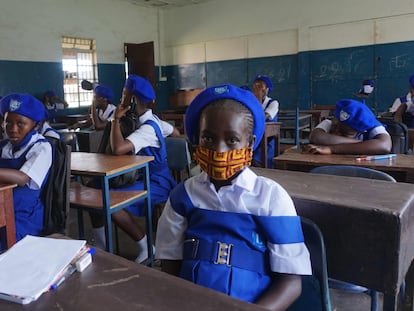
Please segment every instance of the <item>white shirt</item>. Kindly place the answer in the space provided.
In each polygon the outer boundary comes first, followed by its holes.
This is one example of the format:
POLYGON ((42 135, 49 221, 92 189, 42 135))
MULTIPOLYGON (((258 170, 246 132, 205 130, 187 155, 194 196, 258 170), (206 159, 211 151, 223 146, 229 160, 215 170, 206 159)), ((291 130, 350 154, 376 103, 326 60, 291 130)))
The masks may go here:
MULTIPOLYGON (((39 142, 34 145, 26 155, 26 161, 19 170, 29 176, 29 180, 27 184, 28 187, 35 190, 40 189, 41 186, 47 174, 52 162, 52 148, 49 142, 39 142)), ((5 145, 2 151, 1 157, 6 159, 19 158, 26 150, 30 146, 39 139, 44 138, 41 134, 34 134, 31 138, 30 142, 26 146, 22 148, 14 154, 12 152, 12 144, 9 142, 5 145)))
POLYGON ((266 95, 264 102, 263 100, 262 106, 265 112, 269 114, 272 120, 277 114, 279 109, 279 105, 278 101, 267 96, 266 95), (271 102, 267 108, 266 107, 266 106, 269 102, 270 100, 271 102))
POLYGON ((148 109, 144 114, 139 117, 140 127, 126 138, 134 145, 134 154, 138 153, 142 148, 149 147, 154 147, 159 148, 160 144, 155 132, 154 128, 150 125, 144 123, 148 120, 152 120, 159 125, 160 129, 164 138, 169 135, 173 132, 173 126, 167 122, 160 120, 157 116, 152 113, 152 110, 148 109))
MULTIPOLYGON (((378 126, 370 130, 368 134, 368 138, 371 139, 380 134, 384 134, 389 135, 389 134, 384 126, 380 125, 382 126, 378 126)), ((315 127, 323 130, 327 133, 330 133, 332 126, 332 120, 326 119, 325 119, 315 127)), ((361 136, 357 137, 361 140, 364 138, 361 136)))
POLYGON ((113 113, 116 108, 117 107, 112 104, 108 104, 104 112, 102 109, 97 109, 98 113, 98 118, 102 121, 106 121, 111 119, 113 115, 113 113))
MULTIPOLYGON (((210 181, 208 175, 204 172, 185 181, 185 188, 192 202, 196 208, 219 211, 251 214, 261 216, 297 216, 293 202, 287 192, 277 183, 267 178, 257 175, 247 167, 233 180, 232 185, 221 187, 218 192, 210 181)), ((175 212, 168 199, 157 227, 156 250, 156 258, 179 260, 183 258, 183 250, 184 234, 187 228, 187 219, 175 212)), ((270 251, 270 262, 271 270, 275 272, 306 275, 311 273, 311 266, 308 251, 304 243, 282 244, 277 245, 268 243, 268 247, 270 251)))

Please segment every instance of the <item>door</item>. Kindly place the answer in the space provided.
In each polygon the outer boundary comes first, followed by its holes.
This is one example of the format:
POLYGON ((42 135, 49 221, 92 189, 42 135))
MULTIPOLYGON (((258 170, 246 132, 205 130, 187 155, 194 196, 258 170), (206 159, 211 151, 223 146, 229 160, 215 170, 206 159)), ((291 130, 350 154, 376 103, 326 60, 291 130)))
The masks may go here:
MULTIPOLYGON (((128 74, 135 74, 143 77, 147 79, 152 85, 155 91, 155 75, 154 52, 154 42, 147 42, 145 43, 136 44, 132 43, 125 43, 124 45, 125 61, 127 65, 128 74)), ((154 108, 153 106, 148 108, 154 108)))

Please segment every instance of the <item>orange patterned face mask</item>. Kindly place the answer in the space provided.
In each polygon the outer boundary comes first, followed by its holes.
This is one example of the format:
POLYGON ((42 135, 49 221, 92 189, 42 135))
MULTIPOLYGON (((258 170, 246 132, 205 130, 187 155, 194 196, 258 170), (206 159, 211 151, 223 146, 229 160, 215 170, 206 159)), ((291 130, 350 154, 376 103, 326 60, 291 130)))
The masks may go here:
POLYGON ((200 166, 203 171, 207 173, 210 177, 216 180, 226 180, 230 178, 240 171, 246 166, 250 166, 252 159, 253 153, 251 147, 244 148, 240 149, 235 149, 225 152, 218 152, 204 147, 198 146, 194 155, 197 162, 200 166))

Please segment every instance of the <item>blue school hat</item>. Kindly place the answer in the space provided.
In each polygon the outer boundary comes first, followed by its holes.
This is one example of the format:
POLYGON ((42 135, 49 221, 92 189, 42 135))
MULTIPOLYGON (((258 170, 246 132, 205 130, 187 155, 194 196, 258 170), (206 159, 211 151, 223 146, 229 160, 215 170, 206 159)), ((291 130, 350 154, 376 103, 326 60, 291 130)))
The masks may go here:
POLYGON ((97 85, 94 89, 94 93, 98 96, 106 99, 109 101, 111 101, 113 98, 113 92, 110 88, 103 85, 97 85))
POLYGON ((6 112, 11 112, 19 114, 38 122, 45 120, 47 117, 47 113, 45 108, 42 102, 37 99, 29 94, 22 94, 15 93, 7 95, 0 100, 0 112, 3 117, 6 112))
POLYGON ((127 79, 125 84, 125 88, 129 90, 133 95, 137 97, 145 103, 147 103, 155 99, 155 93, 152 86, 149 82, 149 81, 144 78, 137 75, 129 75, 127 79))
POLYGON ((49 97, 55 97, 56 95, 54 91, 50 90, 49 90, 44 93, 44 97, 48 96, 49 97))
POLYGON ((360 133, 362 133, 375 127, 382 125, 377 119, 372 111, 364 104, 356 100, 348 99, 341 99, 336 104, 336 108, 334 114, 337 119, 342 123, 352 128, 360 133))
POLYGON ((414 88, 414 74, 410 76, 409 79, 409 83, 412 88, 414 88))
POLYGON ((273 86, 271 81, 270 78, 264 75, 257 75, 254 80, 255 83, 257 80, 261 80, 261 81, 265 82, 266 85, 269 90, 269 94, 272 90, 273 86))
POLYGON ((230 84, 224 84, 210 87, 204 90, 195 97, 186 110, 185 119, 185 130, 189 140, 193 144, 197 144, 198 140, 199 122, 201 113, 206 106, 215 101, 223 99, 231 99, 236 101, 247 107, 252 113, 254 122, 253 129, 253 133, 256 137, 255 143, 252 149, 256 149, 260 142, 264 132, 265 118, 264 111, 261 105, 253 93, 230 84))
POLYGON ((363 86, 368 85, 372 86, 372 87, 376 86, 374 84, 374 81, 372 80, 363 80, 362 84, 363 86))

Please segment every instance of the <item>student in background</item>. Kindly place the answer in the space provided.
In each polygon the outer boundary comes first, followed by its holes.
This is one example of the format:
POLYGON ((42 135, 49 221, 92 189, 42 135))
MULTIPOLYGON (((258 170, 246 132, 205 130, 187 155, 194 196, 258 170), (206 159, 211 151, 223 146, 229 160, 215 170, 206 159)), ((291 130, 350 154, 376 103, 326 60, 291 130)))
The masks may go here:
POLYGON ((0 102, 0 109, 1 113, 4 118, 4 126, 8 138, 1 141, 0 146, 0 183, 10 183, 19 185, 13 191, 14 208, 16 228, 16 236, 18 241, 28 234, 33 235, 38 235, 43 228, 43 215, 44 207, 40 197, 42 188, 47 178, 52 161, 52 148, 50 144, 38 131, 42 121, 44 121, 46 115, 44 105, 39 100, 28 94, 11 94, 2 98, 0 102))
MULTIPOLYGON (((254 80, 253 85, 253 94, 258 100, 260 102, 265 113, 265 122, 276 122, 279 109, 279 102, 276 100, 269 97, 268 95, 272 90, 273 86, 270 78, 264 75, 257 75, 254 80)), ((272 160, 274 156, 274 141, 269 139, 267 149, 268 147, 267 153, 268 151, 267 167, 272 168, 273 166, 272 160)), ((253 158, 253 166, 262 166, 261 153, 261 149, 257 148, 254 153, 253 158)), ((256 138, 260 141, 261 137, 256 138)))
POLYGON ((394 113, 394 120, 406 124, 410 128, 414 128, 414 106, 413 102, 414 86, 414 74, 409 79, 409 91, 407 95, 402 97, 396 98, 390 109, 390 111, 394 113))
POLYGON ((391 137, 382 124, 377 119, 371 110, 364 104, 358 101, 350 99, 344 99, 337 102, 333 120, 324 120, 311 132, 309 137, 311 144, 305 146, 304 151, 309 153, 318 154, 386 154, 390 153, 392 145, 391 137))
MULTIPOLYGON (((158 117, 153 114, 151 109, 147 108, 155 99, 155 93, 150 83, 145 79, 136 75, 130 75, 127 80, 124 87, 122 101, 116 108, 111 126, 110 139, 110 143, 113 154, 120 155, 131 153, 141 155, 154 156, 154 160, 149 163, 151 198, 152 205, 167 201, 170 191, 176 184, 170 173, 167 163, 167 155, 164 137, 173 133, 174 127, 166 123, 163 125, 169 125, 169 129, 168 133, 163 132, 166 128, 161 129, 161 123, 158 117), (130 109, 134 109, 138 117, 139 124, 139 128, 125 139, 122 134, 119 121, 130 109)), ((132 215, 141 216, 145 214, 145 202, 142 200, 116 213, 112 214, 112 220, 133 239, 137 243, 138 255, 134 262, 141 263, 146 259, 148 250, 147 245, 147 238, 144 231, 135 221, 132 215)), ((94 237, 100 247, 105 247, 105 239, 103 223, 103 218, 91 215, 94 237)), ((134 185, 115 189, 123 191, 144 189, 144 180, 138 180, 134 185)))
POLYGON ((365 99, 367 99, 374 90, 374 85, 375 85, 373 80, 363 80, 362 83, 362 85, 360 89, 356 95, 356 97, 360 99, 361 102, 365 104, 365 99))
POLYGON ((202 169, 202 173, 179 184, 172 192, 158 223, 156 242, 156 258, 162 259, 162 270, 201 285, 224 293, 238 299, 259 304, 272 310, 284 310, 301 294, 301 274, 311 274, 309 253, 303 242, 300 220, 296 213, 292 199, 280 185, 269 179, 258 176, 248 168, 252 159, 252 150, 257 147, 264 130, 264 115, 262 107, 251 92, 231 85, 220 85, 205 89, 192 102, 186 112, 185 126, 187 135, 191 143, 197 146, 195 157, 202 169))
POLYGON ((61 110, 67 108, 68 106, 67 102, 63 99, 56 95, 54 91, 50 90, 47 90, 43 95, 42 101, 49 114, 49 121, 53 123, 57 123, 57 114, 58 110, 61 110))
POLYGON ((95 130, 103 130, 108 123, 112 118, 116 107, 112 103, 113 96, 113 92, 110 88, 103 85, 97 85, 94 89, 94 95, 92 103, 89 109, 90 119, 85 121, 81 121, 77 122, 69 127, 69 129, 86 128, 93 126, 95 130))

